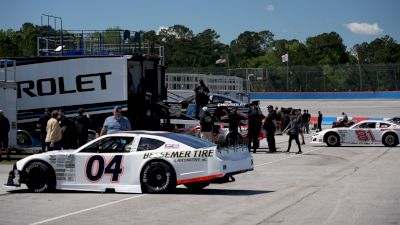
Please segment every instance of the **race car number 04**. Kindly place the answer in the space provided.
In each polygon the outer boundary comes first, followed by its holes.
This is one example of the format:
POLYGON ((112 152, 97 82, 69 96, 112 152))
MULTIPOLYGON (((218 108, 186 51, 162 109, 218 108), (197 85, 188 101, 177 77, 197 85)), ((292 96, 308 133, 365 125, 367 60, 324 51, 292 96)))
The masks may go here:
POLYGON ((89 180, 93 182, 97 182, 98 181, 102 178, 104 174, 109 175, 111 175, 111 182, 119 182, 119 179, 120 175, 123 171, 122 164, 123 156, 121 155, 117 155, 112 158, 106 165, 104 157, 103 157, 99 155, 95 155, 91 157, 87 160, 86 167, 86 175, 89 180), (93 170, 94 168, 95 166, 95 170, 93 170))
POLYGON ((370 141, 375 141, 375 139, 371 130, 368 130, 367 132, 363 130, 356 130, 355 133, 356 131, 357 138, 361 141, 367 141, 372 140, 370 141))

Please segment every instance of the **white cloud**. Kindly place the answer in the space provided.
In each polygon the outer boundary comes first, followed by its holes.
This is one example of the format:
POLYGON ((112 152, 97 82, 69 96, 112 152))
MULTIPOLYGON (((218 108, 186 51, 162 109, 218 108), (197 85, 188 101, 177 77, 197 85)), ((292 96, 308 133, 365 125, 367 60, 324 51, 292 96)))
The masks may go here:
POLYGON ((379 27, 380 26, 376 23, 370 24, 366 23, 362 23, 352 22, 354 23, 349 23, 344 25, 352 32, 357 34, 368 35, 376 35, 381 33, 382 31, 383 33, 383 29, 379 27))
POLYGON ((165 26, 161 26, 157 29, 156 33, 158 36, 161 30, 166 30, 169 28, 165 26))
POLYGON ((273 12, 275 9, 274 5, 270 4, 269 3, 266 7, 266 10, 269 12, 273 12))

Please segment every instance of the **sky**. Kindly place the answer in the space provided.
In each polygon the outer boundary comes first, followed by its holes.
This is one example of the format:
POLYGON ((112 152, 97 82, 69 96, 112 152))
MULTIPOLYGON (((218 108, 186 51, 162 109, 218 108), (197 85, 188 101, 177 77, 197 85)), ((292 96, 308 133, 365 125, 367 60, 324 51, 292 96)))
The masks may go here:
POLYGON ((10 29, 18 30, 24 22, 41 25, 41 14, 47 14, 61 17, 64 30, 104 30, 108 28, 117 26, 121 28, 135 31, 142 30, 147 31, 180 24, 189 28, 196 34, 210 28, 215 30, 220 36, 219 41, 228 44, 244 31, 258 31, 268 30, 275 34, 275 39, 295 39, 305 42, 307 37, 333 31, 339 33, 348 49, 352 48, 354 44, 371 41, 376 38, 388 35, 400 43, 400 12, 400 1, 396 0, 196 0, 151 0, 147 1, 125 0, 106 1, 102 0, 69 0, 65 1, 51 0, 0 0, 0 29, 10 29))

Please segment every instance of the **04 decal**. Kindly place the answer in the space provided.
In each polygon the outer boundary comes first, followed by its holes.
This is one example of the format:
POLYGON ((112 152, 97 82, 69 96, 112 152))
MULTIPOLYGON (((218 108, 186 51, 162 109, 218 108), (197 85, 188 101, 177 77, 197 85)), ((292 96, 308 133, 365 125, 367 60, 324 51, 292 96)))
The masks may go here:
POLYGON ((122 175, 123 171, 123 165, 122 167, 123 160, 123 156, 121 155, 116 155, 108 162, 107 163, 103 156, 99 155, 94 155, 89 158, 88 159, 86 163, 85 173, 87 178, 90 182, 97 182, 101 180, 104 174, 105 175, 110 175, 110 182, 114 183, 118 183, 119 181, 120 175, 122 175))

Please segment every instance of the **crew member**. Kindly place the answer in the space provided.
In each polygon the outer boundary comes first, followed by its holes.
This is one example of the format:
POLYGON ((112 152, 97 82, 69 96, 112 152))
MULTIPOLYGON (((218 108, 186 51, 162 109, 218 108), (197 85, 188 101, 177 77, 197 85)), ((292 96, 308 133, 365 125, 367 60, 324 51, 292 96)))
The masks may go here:
POLYGON ((61 145, 62 133, 61 128, 57 119, 59 115, 57 110, 53 110, 51 114, 51 118, 48 120, 46 128, 46 133, 47 131, 46 137, 46 141, 45 139, 48 149, 48 151, 57 150, 61 150, 61 145))
POLYGON ((209 96, 208 98, 209 90, 209 89, 205 84, 203 80, 199 80, 199 82, 200 86, 198 86, 194 89, 195 95, 196 108, 195 109, 195 118, 198 119, 199 119, 199 115, 200 109, 208 104, 209 96))
POLYGON ((202 109, 204 113, 201 115, 200 120, 200 124, 201 138, 210 141, 208 142, 213 142, 213 138, 212 131, 214 124, 213 116, 212 116, 207 107, 203 107, 202 109))
POLYGON ((78 135, 78 145, 79 147, 83 145, 87 142, 88 138, 88 130, 90 126, 91 122, 90 118, 88 114, 84 115, 85 110, 82 108, 81 107, 78 111, 79 116, 75 117, 76 131, 78 135))
POLYGON ((347 114, 344 112, 342 112, 343 120, 343 122, 348 122, 349 119, 348 118, 347 114))
POLYGON ((300 154, 302 153, 299 138, 299 133, 301 130, 301 120, 299 116, 294 113, 295 114, 291 115, 291 122, 288 129, 289 139, 288 147, 287 152, 291 152, 290 151, 292 140, 296 140, 295 141, 298 147, 298 152, 295 154, 300 154))
POLYGON ((62 138, 61 142, 63 150, 64 149, 73 149, 77 148, 77 141, 75 127, 75 123, 71 120, 65 116, 65 111, 61 108, 58 113, 59 113, 59 118, 58 118, 61 129, 62 134, 62 138))
POLYGON ((0 108, 0 157, 3 150, 6 150, 7 154, 7 159, 10 160, 10 158, 8 146, 8 134, 10 130, 10 125, 9 121, 4 115, 3 111, 0 108))
POLYGON ((248 116, 248 147, 249 151, 251 151, 251 147, 253 147, 253 153, 256 153, 256 151, 259 146, 259 136, 261 129, 262 125, 262 121, 264 118, 264 116, 259 109, 257 101, 255 104, 251 106, 249 115, 248 116))
POLYGON ((228 120, 229 126, 229 133, 226 138, 229 145, 237 144, 239 139, 241 139, 241 135, 239 133, 238 129, 240 125, 240 121, 247 118, 247 116, 243 114, 238 112, 238 107, 233 107, 228 115, 221 117, 222 120, 228 120))
POLYGON ((48 120, 51 118, 50 114, 47 108, 46 110, 45 108, 44 113, 39 119, 37 123, 37 127, 40 129, 41 141, 41 152, 45 152, 46 150, 47 145, 46 144, 46 128, 48 120))
POLYGON ((323 116, 321 112, 319 110, 318 113, 318 123, 317 127, 318 125, 318 130, 321 131, 322 131, 322 120, 323 116))
POLYGON ((114 106, 113 114, 115 115, 107 117, 104 123, 100 133, 100 136, 107 134, 117 133, 118 132, 123 131, 127 131, 131 130, 131 126, 129 121, 126 117, 122 116, 122 109, 120 106, 116 106, 115 108, 114 106))
POLYGON ((269 113, 268 114, 267 118, 265 120, 264 124, 264 128, 266 131, 266 135, 268 144, 269 152, 273 153, 276 152, 275 137, 274 137, 277 124, 276 119, 276 114, 273 109, 273 106, 271 105, 270 104, 267 108, 269 113))

